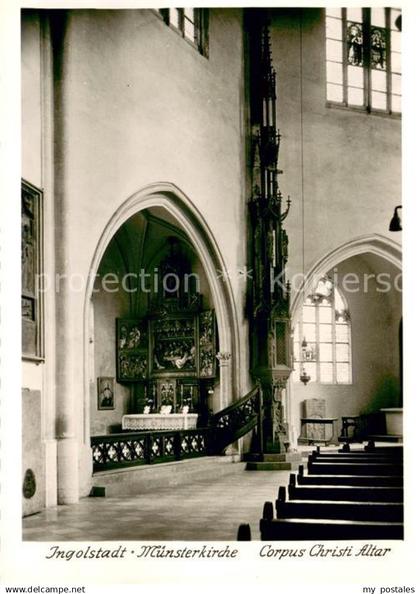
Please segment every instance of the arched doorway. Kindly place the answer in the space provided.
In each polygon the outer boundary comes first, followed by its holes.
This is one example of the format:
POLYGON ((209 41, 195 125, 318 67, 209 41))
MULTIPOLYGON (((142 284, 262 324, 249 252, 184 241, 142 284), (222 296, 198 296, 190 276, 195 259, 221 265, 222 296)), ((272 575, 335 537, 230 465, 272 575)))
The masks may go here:
MULTIPOLYGON (((120 246, 124 243, 124 236, 133 238, 137 234, 136 251, 144 251, 145 234, 142 236, 140 228, 146 221, 148 225, 157 225, 161 231, 166 228, 165 233, 157 233, 154 247, 146 254, 148 262, 142 262, 150 270, 155 269, 158 261, 157 255, 159 251, 165 251, 165 242, 169 236, 176 236, 194 256, 194 267, 202 269, 206 295, 217 317, 219 359, 220 365, 218 383, 211 406, 214 411, 220 410, 242 394, 238 367, 239 335, 231 287, 226 275, 224 262, 212 233, 191 201, 177 188, 171 184, 164 183, 150 186, 136 193, 123 203, 110 220, 103 232, 98 244, 91 264, 84 308, 84 362, 85 414, 84 434, 87 443, 90 437, 92 410, 92 392, 95 376, 95 367, 93 346, 94 340, 94 313, 93 300, 97 275, 111 245, 120 252, 122 263, 127 268, 127 250, 120 246)), ((140 305, 130 302, 130 311, 135 311, 140 305)), ((136 296, 131 295, 128 300, 137 300, 136 296)))
MULTIPOLYGON (((300 431, 300 419, 304 414, 304 400, 319 399, 325 401, 327 416, 340 418, 342 416, 373 412, 385 407, 398 407, 400 402, 400 357, 398 336, 402 305, 401 300, 401 247, 396 243, 378 235, 357 238, 327 254, 314 264, 305 277, 305 281, 295 295, 291 307, 292 327, 303 326, 301 316, 303 303, 313 292, 321 278, 329 277, 343 294, 348 305, 351 334, 351 352, 348 360, 352 362, 352 373, 349 381, 326 381, 319 378, 304 385, 299 379, 299 374, 290 380, 288 388, 288 417, 295 443, 300 431)), ((314 358, 319 369, 322 356, 321 349, 325 352, 331 352, 330 344, 316 344, 314 358)), ((333 350, 335 345, 333 328, 333 339, 323 338, 326 343, 330 340, 333 350)), ((317 341, 320 334, 317 327, 317 341)), ((307 325, 310 332, 310 321, 307 325)))

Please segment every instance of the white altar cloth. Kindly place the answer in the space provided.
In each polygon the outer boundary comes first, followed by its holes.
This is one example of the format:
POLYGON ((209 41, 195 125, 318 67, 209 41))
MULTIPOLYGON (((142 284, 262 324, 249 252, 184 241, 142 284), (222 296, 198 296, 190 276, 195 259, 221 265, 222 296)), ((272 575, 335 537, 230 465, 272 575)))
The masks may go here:
POLYGON ((152 413, 147 414, 132 414, 124 415, 122 419, 122 430, 168 430, 191 429, 196 428, 198 414, 194 413, 181 414, 177 413, 166 414, 152 413))

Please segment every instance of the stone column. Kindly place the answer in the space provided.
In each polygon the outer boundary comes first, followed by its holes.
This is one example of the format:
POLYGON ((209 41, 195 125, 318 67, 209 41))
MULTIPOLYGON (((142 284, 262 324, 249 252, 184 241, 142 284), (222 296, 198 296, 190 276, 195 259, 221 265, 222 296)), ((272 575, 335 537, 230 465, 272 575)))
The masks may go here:
MULTIPOLYGON (((229 401, 229 391, 231 390, 232 382, 232 375, 231 362, 232 360, 231 353, 227 352, 219 352, 215 355, 219 362, 221 390, 221 395, 220 410, 228 406, 233 403, 229 401)), ((239 442, 235 442, 227 447, 225 453, 230 456, 239 457, 240 451, 240 446, 239 442)))
MULTIPOLYGON (((56 297, 57 302, 56 315, 57 325, 56 348, 57 357, 56 364, 56 426, 57 448, 57 476, 58 504, 68 504, 77 502, 79 497, 78 448, 76 436, 76 415, 75 404, 76 392, 74 386, 74 341, 71 311, 71 290, 66 281, 61 287, 56 297)), ((69 270, 65 269, 69 275, 69 270)))
POLYGON ((44 396, 43 405, 44 409, 43 418, 43 437, 45 452, 45 461, 46 507, 57 505, 57 452, 56 429, 56 379, 55 360, 56 348, 55 343, 56 331, 54 314, 55 310, 55 289, 54 285, 55 265, 55 235, 54 172, 54 97, 53 58, 50 29, 50 21, 47 14, 42 14, 41 19, 41 32, 42 124, 42 185, 44 193, 43 215, 44 223, 43 231, 44 235, 43 247, 44 251, 44 294, 45 322, 44 326, 45 344, 45 364, 43 392, 44 396))
POLYGON ((56 387, 56 427, 57 449, 57 487, 59 504, 68 504, 79 502, 78 447, 76 436, 76 422, 74 378, 76 371, 74 367, 75 332, 74 311, 71 284, 71 256, 68 214, 71 207, 71 201, 66 182, 66 145, 67 141, 66 108, 67 104, 66 99, 67 66, 69 46, 65 41, 69 28, 69 17, 67 11, 51 11, 50 21, 53 52, 54 104, 54 147, 55 239, 56 252, 55 265, 56 334, 55 339, 56 367, 55 371, 56 387))
POLYGON ((219 362, 220 378, 220 406, 219 410, 227 407, 232 402, 229 402, 229 396, 231 395, 232 385, 231 355, 231 353, 227 352, 219 352, 215 355, 219 362))

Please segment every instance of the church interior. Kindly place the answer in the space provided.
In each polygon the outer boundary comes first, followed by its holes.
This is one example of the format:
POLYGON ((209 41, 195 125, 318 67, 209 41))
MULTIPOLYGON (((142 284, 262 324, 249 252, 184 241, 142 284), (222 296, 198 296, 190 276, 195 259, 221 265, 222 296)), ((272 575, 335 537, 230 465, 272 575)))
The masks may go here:
POLYGON ((24 540, 257 540, 332 538, 402 538, 403 468, 401 169, 401 9, 397 8, 243 8, 91 9, 21 9, 22 150, 22 506, 24 540))

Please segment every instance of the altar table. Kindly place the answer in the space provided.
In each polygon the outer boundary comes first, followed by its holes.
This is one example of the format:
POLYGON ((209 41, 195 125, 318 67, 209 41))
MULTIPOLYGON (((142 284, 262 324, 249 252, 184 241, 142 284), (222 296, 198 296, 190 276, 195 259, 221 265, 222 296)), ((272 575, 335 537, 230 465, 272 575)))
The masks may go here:
POLYGON ((150 413, 146 414, 132 414, 124 415, 122 419, 122 429, 135 431, 140 430, 169 430, 192 429, 196 428, 198 413, 192 413, 183 414, 179 413, 163 414, 155 413, 150 413))

